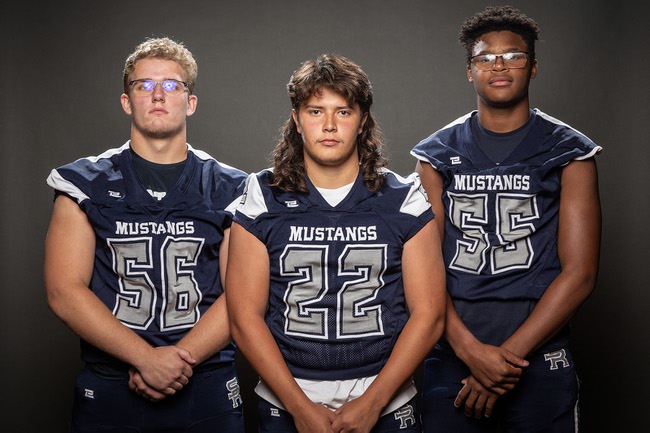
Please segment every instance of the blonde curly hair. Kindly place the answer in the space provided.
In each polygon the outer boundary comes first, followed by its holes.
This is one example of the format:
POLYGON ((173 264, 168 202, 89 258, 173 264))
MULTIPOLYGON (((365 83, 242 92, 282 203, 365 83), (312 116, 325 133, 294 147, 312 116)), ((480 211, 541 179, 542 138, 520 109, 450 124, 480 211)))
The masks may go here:
POLYGON ((187 82, 189 93, 192 94, 195 86, 198 73, 198 65, 192 54, 181 42, 177 42, 167 37, 149 38, 137 46, 134 52, 127 57, 124 67, 123 74, 124 92, 128 94, 129 88, 130 75, 133 71, 136 63, 140 60, 148 58, 159 58, 167 60, 173 60, 179 64, 185 76, 183 80, 187 82))

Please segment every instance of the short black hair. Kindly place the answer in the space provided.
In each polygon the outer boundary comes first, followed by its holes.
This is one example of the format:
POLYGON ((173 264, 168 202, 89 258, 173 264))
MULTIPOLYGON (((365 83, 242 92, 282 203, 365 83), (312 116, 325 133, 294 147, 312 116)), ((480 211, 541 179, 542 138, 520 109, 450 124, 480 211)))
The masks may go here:
POLYGON ((502 6, 489 6, 484 10, 466 19, 461 28, 459 34, 459 42, 466 49, 468 65, 470 62, 473 48, 480 36, 493 31, 510 31, 521 36, 528 46, 528 52, 531 59, 536 59, 535 50, 535 41, 538 40, 538 36, 540 29, 538 25, 534 20, 513 7, 508 5, 502 6))

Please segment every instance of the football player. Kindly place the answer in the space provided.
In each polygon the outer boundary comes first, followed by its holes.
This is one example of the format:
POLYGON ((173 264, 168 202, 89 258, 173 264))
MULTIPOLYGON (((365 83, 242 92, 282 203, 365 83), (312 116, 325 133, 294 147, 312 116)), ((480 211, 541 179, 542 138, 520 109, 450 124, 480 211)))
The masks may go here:
POLYGON ((422 408, 424 432, 496 432, 499 425, 506 432, 576 432, 578 385, 569 346, 569 321, 594 288, 598 266, 601 220, 595 155, 602 149, 583 134, 529 104, 529 84, 539 71, 534 49, 539 30, 536 22, 512 7, 490 7, 466 20, 460 31, 460 41, 467 53, 467 78, 476 90, 478 109, 455 120, 415 146, 411 153, 419 160, 416 167, 433 208, 443 243, 449 300, 444 337, 425 360, 422 408))
POLYGON ((57 316, 81 338, 81 356, 86 365, 77 378, 70 432, 122 431, 186 431, 191 425, 204 431, 243 432, 242 404, 234 364, 234 347, 230 338, 223 285, 229 232, 234 206, 240 199, 246 175, 186 143, 186 118, 195 112, 198 100, 194 92, 198 68, 193 56, 184 45, 167 38, 146 39, 126 60, 121 105, 132 121, 130 141, 98 156, 83 158, 53 170, 46 181, 55 191, 54 207, 46 242, 45 277, 48 304, 57 316))
POLYGON ((380 132, 371 112, 372 92, 367 75, 353 62, 341 56, 325 54, 303 63, 293 74, 287 87, 293 109, 274 152, 274 167, 249 176, 244 202, 237 210, 231 233, 227 278, 229 316, 234 340, 258 373, 259 419, 261 432, 384 432, 419 431, 413 372, 442 333, 445 306, 444 267, 432 211, 416 174, 403 178, 385 168, 386 160, 380 132))

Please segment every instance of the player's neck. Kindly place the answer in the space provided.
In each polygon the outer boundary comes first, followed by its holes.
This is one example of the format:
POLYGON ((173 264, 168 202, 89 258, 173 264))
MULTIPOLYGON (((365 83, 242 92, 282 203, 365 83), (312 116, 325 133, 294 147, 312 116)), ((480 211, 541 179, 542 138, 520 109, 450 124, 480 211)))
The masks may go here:
POLYGON ((498 133, 504 133, 513 131, 524 125, 528 120, 530 115, 529 103, 527 99, 513 106, 505 107, 499 107, 489 106, 479 103, 478 110, 478 119, 482 127, 490 131, 498 133))
POLYGON ((145 137, 139 134, 132 134, 131 139, 131 147, 133 151, 146 160, 152 162, 160 164, 171 164, 184 161, 187 157, 187 149, 186 138, 184 134, 176 136, 172 139, 157 139, 149 137, 145 137))

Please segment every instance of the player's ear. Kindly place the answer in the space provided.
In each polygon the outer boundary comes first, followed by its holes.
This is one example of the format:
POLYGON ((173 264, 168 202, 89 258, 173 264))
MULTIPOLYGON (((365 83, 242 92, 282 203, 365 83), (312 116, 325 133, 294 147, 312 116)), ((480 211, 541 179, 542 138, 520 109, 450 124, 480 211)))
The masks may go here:
POLYGON ((364 113, 359 126, 358 130, 358 134, 361 134, 363 130, 363 128, 368 117, 368 112, 364 113))
POLYGON ((292 109, 292 117, 294 122, 296 126, 296 129, 299 134, 302 134, 302 132, 299 121, 297 111, 294 109, 292 109))
POLYGON ((536 77, 537 73, 538 63, 537 59, 534 59, 533 62, 531 69, 530 78, 533 79, 536 77))
POLYGON ((189 95, 188 100, 188 104, 186 114, 187 116, 191 116, 195 111, 198 103, 198 97, 195 95, 189 95))
POLYGON ((122 107, 124 111, 127 115, 131 116, 132 113, 130 100, 128 95, 124 93, 120 96, 120 100, 122 107))

